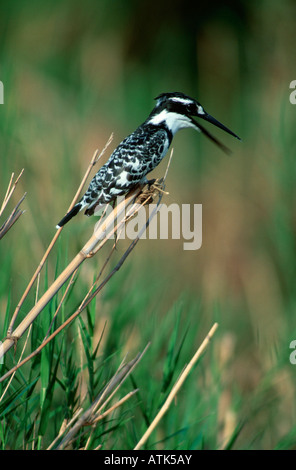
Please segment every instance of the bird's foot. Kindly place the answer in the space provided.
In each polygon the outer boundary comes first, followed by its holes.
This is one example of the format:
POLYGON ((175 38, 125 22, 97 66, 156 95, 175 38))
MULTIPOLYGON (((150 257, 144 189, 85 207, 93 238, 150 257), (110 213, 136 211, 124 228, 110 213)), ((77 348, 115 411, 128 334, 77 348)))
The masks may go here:
POLYGON ((163 178, 159 178, 161 179, 157 179, 147 180, 146 184, 149 186, 143 190, 140 194, 137 199, 137 202, 144 205, 150 203, 152 203, 154 198, 160 193, 165 194, 169 194, 168 192, 164 191, 164 187, 165 189, 163 178))
POLYGON ((156 179, 152 179, 148 180, 147 178, 146 182, 149 187, 150 188, 153 184, 154 186, 154 182, 155 184, 157 180, 156 179))

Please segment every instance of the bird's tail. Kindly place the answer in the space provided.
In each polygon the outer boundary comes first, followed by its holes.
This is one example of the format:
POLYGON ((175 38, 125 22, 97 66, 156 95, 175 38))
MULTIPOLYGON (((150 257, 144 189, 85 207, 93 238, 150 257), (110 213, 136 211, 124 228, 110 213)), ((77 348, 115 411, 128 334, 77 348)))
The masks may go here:
POLYGON ((62 219, 56 226, 57 229, 61 228, 63 226, 77 214, 84 206, 82 203, 83 202, 78 202, 62 219))

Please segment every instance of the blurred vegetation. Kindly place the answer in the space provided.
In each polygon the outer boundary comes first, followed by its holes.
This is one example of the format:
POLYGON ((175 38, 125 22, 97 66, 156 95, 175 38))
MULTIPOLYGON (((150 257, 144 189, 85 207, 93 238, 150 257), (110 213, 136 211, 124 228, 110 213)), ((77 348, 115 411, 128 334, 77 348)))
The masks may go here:
MULTIPOLYGON (((23 207, 26 212, 0 244, 0 330, 5 337, 4 322, 14 309, 54 233, 56 224, 65 213, 95 149, 103 146, 113 131, 112 149, 145 119, 153 106, 153 98, 163 91, 182 91, 198 99, 207 111, 243 138, 242 144, 216 129, 211 129, 234 153, 229 157, 200 135, 188 130, 178 134, 173 142, 174 154, 167 181, 167 203, 201 203, 203 207, 203 245, 199 251, 183 251, 183 240, 142 240, 125 265, 95 303, 96 335, 101 335, 103 324, 108 323, 98 355, 102 365, 110 358, 113 369, 127 350, 133 354, 153 342, 132 379, 141 392, 125 410, 116 438, 104 441, 104 448, 133 448, 162 401, 166 359, 178 314, 180 319, 175 343, 177 348, 186 335, 174 373, 176 379, 183 364, 188 362, 213 321, 219 321, 219 330, 207 355, 184 386, 175 407, 165 418, 154 440, 167 448, 218 448, 226 437, 239 435, 233 444, 234 448, 295 448, 296 423, 295 394, 296 389, 295 368, 289 361, 289 344, 296 336, 296 300, 295 277, 296 266, 295 107, 289 102, 289 83, 295 79, 295 31, 296 3, 291 0, 228 1, 194 2, 175 0, 154 2, 129 0, 112 4, 108 0, 21 2, 1 1, 0 79, 4 85, 4 105, 0 105, 1 201, 12 173, 25 169, 10 208, 27 192, 23 207)), ((40 281, 43 289, 77 252, 92 231, 94 220, 78 215, 65 229, 40 281)), ((67 304, 70 312, 83 296, 98 269, 95 258, 84 270, 67 304)), ((59 374, 61 384, 74 359, 62 341, 58 349, 61 359, 59 374)), ((31 440, 39 401, 20 412, 31 440)), ((2 433, 5 426, 17 426, 12 404, 2 416, 2 433)), ((66 406, 58 391, 53 400, 61 421, 66 406)), ((60 424, 52 419, 44 438, 49 444, 60 424)), ((28 368, 14 378, 16 390, 28 381, 28 368)), ((21 448, 25 441, 16 436, 2 446, 21 448)), ((34 301, 35 290, 25 302, 21 314, 25 315, 34 301)), ((92 385, 97 392, 108 374, 105 370, 92 385)), ((154 173, 155 177, 164 174, 165 160, 154 173)), ((69 337, 77 335, 77 325, 70 330, 69 337)), ((117 248, 121 254, 127 246, 123 243, 117 248)), ((24 408, 22 394, 16 404, 24 408)), ((41 319, 35 329, 44 329, 41 319)), ((29 378, 35 380, 34 365, 29 378)))

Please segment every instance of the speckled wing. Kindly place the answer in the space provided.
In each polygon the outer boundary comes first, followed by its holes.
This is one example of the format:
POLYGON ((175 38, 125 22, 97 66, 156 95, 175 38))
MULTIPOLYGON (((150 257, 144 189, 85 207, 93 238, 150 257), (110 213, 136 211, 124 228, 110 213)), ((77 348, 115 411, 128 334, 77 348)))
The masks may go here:
POLYGON ((92 180, 86 192, 81 201, 84 207, 88 206, 85 212, 88 215, 92 215, 96 206, 105 204, 111 202, 118 196, 125 194, 133 188, 143 178, 158 165, 167 152, 170 142, 166 131, 162 129, 155 131, 155 127, 151 128, 150 133, 146 125, 145 130, 140 126, 136 131, 121 142, 110 157, 106 164, 101 167, 92 180))

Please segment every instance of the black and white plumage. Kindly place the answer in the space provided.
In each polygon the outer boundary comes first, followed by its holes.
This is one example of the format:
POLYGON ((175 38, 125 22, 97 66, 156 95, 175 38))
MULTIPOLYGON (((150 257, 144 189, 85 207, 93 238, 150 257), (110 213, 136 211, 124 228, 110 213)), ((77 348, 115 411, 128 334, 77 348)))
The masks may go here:
POLYGON ((207 113, 197 101, 182 93, 176 92, 174 93, 163 93, 156 98, 156 105, 145 122, 119 144, 110 157, 106 164, 101 167, 91 181, 89 187, 83 197, 59 223, 56 228, 61 227, 80 211, 86 209, 85 214, 89 216, 93 214, 97 206, 101 206, 113 201, 119 196, 126 194, 138 183, 147 181, 146 176, 159 164, 166 154, 176 132, 183 128, 191 127, 203 133, 223 149, 227 151, 226 147, 213 136, 199 123, 191 117, 196 116, 213 124, 239 139, 239 137, 218 121, 207 113))

